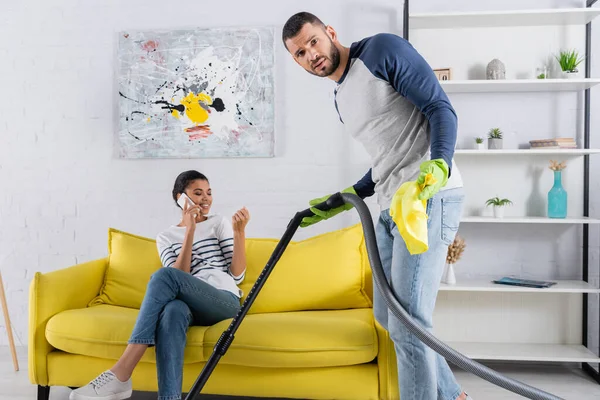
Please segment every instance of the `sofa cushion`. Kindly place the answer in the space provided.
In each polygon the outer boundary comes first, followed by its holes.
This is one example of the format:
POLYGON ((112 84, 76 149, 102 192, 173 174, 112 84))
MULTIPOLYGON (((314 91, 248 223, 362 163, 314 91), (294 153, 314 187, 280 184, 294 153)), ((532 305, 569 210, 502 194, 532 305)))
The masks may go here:
MULTIPOLYGON (((139 310, 129 308, 107 305, 100 305, 86 308, 64 311, 52 317, 46 327, 46 338, 53 347, 66 352, 101 358, 117 360, 121 356, 127 345, 128 340, 133 330, 139 310)), ((188 333, 187 345, 184 354, 184 363, 192 363, 204 361, 202 349, 204 334, 208 327, 191 327, 188 333)), ((150 348, 142 358, 142 362, 155 362, 155 348, 150 348)))
POLYGON ((149 279, 154 272, 162 267, 155 240, 120 231, 110 228, 109 233, 108 248, 109 254, 104 283, 98 296, 91 301, 90 305, 107 304, 139 309, 144 296, 149 279))
MULTIPOLYGON (((370 362, 375 359, 378 351, 378 341, 373 316, 372 309, 354 309, 350 310, 312 311, 258 314, 248 315, 242 322, 228 351, 220 362, 226 364, 256 367, 269 367, 273 368, 346 366, 370 362)), ((222 321, 206 330, 204 341, 204 357, 208 359, 217 340, 228 326, 231 321, 222 321)))
MULTIPOLYGON (((377 337, 371 308, 348 310, 314 311, 247 315, 236 334, 233 342, 227 353, 219 362, 236 365, 264 367, 318 367, 352 365, 371 361, 376 357, 378 349, 377 337)), ((61 312, 50 319, 46 329, 46 338, 54 348, 70 353, 115 360, 122 356, 139 310, 107 305, 61 312)), ((211 327, 190 327, 183 363, 194 363, 207 360, 218 338, 232 321, 227 319, 211 327)), ((153 347, 146 352, 142 361, 156 363, 155 352, 153 347)))
MULTIPOLYGON (((369 290, 371 283, 370 267, 364 244, 364 238, 361 224, 316 236, 298 242, 290 242, 252 306, 249 313, 260 313, 290 311, 362 308, 372 306, 369 290)), ((279 241, 275 239, 247 239, 247 269, 245 279, 240 286, 244 293, 245 298, 265 266, 279 241)))

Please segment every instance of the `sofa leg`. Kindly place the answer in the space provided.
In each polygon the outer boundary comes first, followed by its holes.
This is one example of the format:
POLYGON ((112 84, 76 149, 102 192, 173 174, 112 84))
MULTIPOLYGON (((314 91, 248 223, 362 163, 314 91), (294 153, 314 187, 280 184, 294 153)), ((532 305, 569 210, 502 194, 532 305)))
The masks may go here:
POLYGON ((50 387, 48 386, 44 386, 38 385, 38 391, 37 400, 49 400, 50 392, 50 387))

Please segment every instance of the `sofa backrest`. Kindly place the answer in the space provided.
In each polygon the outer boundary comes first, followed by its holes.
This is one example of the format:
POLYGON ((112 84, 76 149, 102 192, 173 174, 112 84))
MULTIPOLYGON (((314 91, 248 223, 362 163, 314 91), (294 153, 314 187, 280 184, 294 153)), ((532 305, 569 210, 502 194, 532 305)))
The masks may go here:
MULTIPOLYGON (((316 236, 302 241, 290 242, 252 306, 250 313, 256 313, 328 309, 362 308, 371 306, 371 271, 368 262, 361 225, 356 225, 351 227, 316 236)), ((276 239, 253 239, 247 241, 247 267, 245 280, 240 286, 246 297, 271 256, 278 242, 276 239)))
MULTIPOLYGON (((364 308, 372 306, 372 293, 371 272, 367 257, 361 225, 356 225, 313 237, 305 240, 290 242, 251 308, 250 313, 256 313, 330 309, 364 308)), ((152 274, 162 267, 154 239, 147 238, 111 228, 109 232, 109 258, 104 283, 98 296, 91 301, 89 305, 108 304, 140 309, 147 285, 152 274)), ((244 300, 275 249, 279 239, 248 238, 246 242, 247 267, 245 278, 240 287, 244 294, 244 300)))

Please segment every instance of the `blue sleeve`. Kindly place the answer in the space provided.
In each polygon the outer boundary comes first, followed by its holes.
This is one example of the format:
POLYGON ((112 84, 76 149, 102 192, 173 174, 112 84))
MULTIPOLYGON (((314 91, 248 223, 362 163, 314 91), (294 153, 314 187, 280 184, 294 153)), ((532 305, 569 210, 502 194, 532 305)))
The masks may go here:
POLYGON ((375 192, 374 193, 375 184, 372 179, 372 170, 370 169, 353 187, 359 197, 363 199, 372 196, 375 192))
POLYGON ((373 37, 360 58, 374 75, 389 82, 394 89, 411 102, 425 115, 429 122, 431 135, 431 159, 444 159, 451 169, 457 135, 457 115, 444 91, 430 66, 408 41, 398 36, 391 34, 380 34, 373 37))

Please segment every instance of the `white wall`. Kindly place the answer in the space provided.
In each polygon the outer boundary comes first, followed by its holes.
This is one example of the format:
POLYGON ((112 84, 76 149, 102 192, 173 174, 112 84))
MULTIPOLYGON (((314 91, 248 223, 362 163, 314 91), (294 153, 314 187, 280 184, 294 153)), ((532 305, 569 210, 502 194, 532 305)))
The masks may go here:
MULTIPOLYGON (((394 1, 378 0, 372 23, 354 29, 347 18, 359 19, 363 6, 350 6, 340 13, 343 1, 308 1, 300 8, 291 2, 259 1, 199 2, 186 0, 170 6, 158 1, 64 1, 5 2, 0 13, 0 71, 2 91, 0 122, 1 141, 0 150, 0 263, 19 344, 26 344, 28 284, 36 271, 50 271, 107 255, 107 228, 112 227, 151 237, 178 220, 179 215, 170 196, 175 176, 185 169, 197 169, 209 176, 214 192, 214 210, 228 215, 245 204, 253 214, 247 235, 254 237, 280 237, 295 212, 307 207, 310 199, 345 188, 356 182, 368 170, 368 161, 362 149, 350 143, 345 137, 333 104, 333 82, 311 76, 293 62, 279 40, 283 23, 295 12, 306 9, 316 13, 336 27, 346 43, 381 30, 393 31, 387 16, 394 11, 394 1), (140 29, 175 29, 241 25, 267 25, 276 27, 276 157, 267 159, 121 160, 113 157, 115 107, 115 51, 117 31, 140 29)), ((347 225, 354 216, 349 215, 298 232, 295 238, 299 239, 347 225)), ((6 343, 3 319, 0 323, 0 343, 6 343)))
MULTIPOLYGON (((310 76, 292 61, 278 39, 286 18, 300 10, 312 11, 336 28, 345 44, 380 31, 402 33, 402 1, 378 0, 369 2, 308 0, 301 3, 273 1, 181 2, 170 4, 153 0, 137 1, 57 1, 14 2, 3 4, 0 16, 0 110, 0 264, 18 344, 26 345, 28 285, 35 271, 50 271, 106 255, 107 228, 112 227, 151 237, 179 218, 170 196, 173 180, 184 169, 197 169, 209 175, 214 192, 216 211, 228 214, 245 204, 253 215, 247 233, 253 237, 280 237, 293 213, 306 207, 308 200, 353 184, 370 167, 365 152, 344 133, 333 106, 333 82, 310 76), (276 26, 276 157, 269 159, 128 160, 114 159, 115 79, 114 75, 116 32, 129 29, 180 29, 188 27, 234 26, 265 25, 276 26)), ((529 241, 499 240, 497 235, 513 234, 510 227, 498 227, 491 236, 487 226, 463 228, 470 245, 458 275, 487 275, 522 271, 521 266, 536 260, 544 277, 570 277, 579 274, 580 244, 577 232, 564 228, 540 232, 528 227, 518 237, 529 241), (557 242, 554 232, 564 237, 558 256, 552 250, 557 242)), ((582 1, 464 1, 414 0, 410 12, 421 12, 578 6, 582 1)), ((557 118, 556 109, 546 102, 535 108, 537 123, 527 120, 532 110, 501 97, 486 97, 491 111, 499 104, 514 121, 509 129, 517 135, 537 125, 539 134, 557 118)), ((492 112, 471 112, 477 101, 456 99, 461 121, 460 141, 489 126, 492 112)), ((356 214, 350 214, 297 232, 296 240, 357 222, 356 214)), ((570 109, 560 116, 560 126, 573 130, 573 113, 570 109)), ((508 174, 484 184, 488 192, 498 183, 508 185, 514 181, 508 174)), ((474 59, 489 59, 480 42, 470 50, 474 59)), ((600 25, 596 24, 594 52, 600 55, 600 25)), ((595 236, 592 265, 598 266, 598 237, 595 236)), ((0 323, 0 344, 6 343, 3 319, 0 323)), ((580 186, 574 179, 568 193, 578 193, 580 186)), ((547 181, 539 187, 543 195, 549 189, 547 181)), ((600 181, 594 177, 593 187, 598 193, 600 181)), ((415 42, 418 50, 429 46, 415 42)), ((368 201, 375 214, 374 199, 368 201)), ((462 174, 469 179, 466 165, 462 174)))

